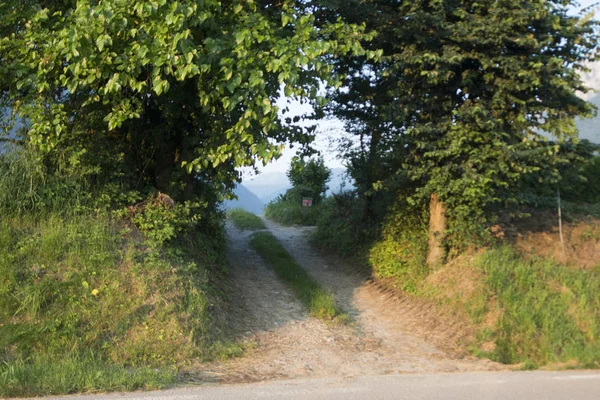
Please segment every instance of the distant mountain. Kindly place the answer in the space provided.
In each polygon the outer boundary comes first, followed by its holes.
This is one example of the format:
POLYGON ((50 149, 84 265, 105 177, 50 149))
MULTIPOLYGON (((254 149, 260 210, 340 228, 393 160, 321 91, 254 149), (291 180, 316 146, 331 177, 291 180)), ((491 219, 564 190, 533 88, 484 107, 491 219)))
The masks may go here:
POLYGON ((281 194, 285 193, 292 186, 287 177, 285 172, 275 172, 271 173, 260 174, 243 181, 243 184, 250 190, 257 195, 262 202, 266 204, 278 197, 281 194))
POLYGON ((242 184, 238 184, 234 192, 238 198, 234 200, 225 201, 224 205, 226 210, 236 208, 240 208, 258 215, 262 214, 265 205, 255 194, 242 184))
POLYGON ((331 178, 327 184, 329 188, 326 195, 330 195, 333 193, 339 193, 343 190, 352 190, 355 188, 351 177, 347 176, 346 172, 348 172, 343 168, 333 168, 331 178))
MULTIPOLYGON (((579 135, 580 139, 587 139, 592 142, 600 144, 600 115, 595 118, 591 119, 578 119, 576 123, 579 130, 579 135)), ((600 93, 588 101, 596 105, 600 110, 600 93)))
MULTIPOLYGON (((284 194, 292 186, 285 172, 274 172, 272 173, 261 174, 244 181, 244 185, 253 192, 266 204, 275 199, 281 194, 284 194)), ((346 170, 342 168, 333 168, 331 178, 327 184, 329 188, 326 194, 339 193, 343 185, 344 190, 350 190, 355 187, 351 182, 351 178, 345 177, 346 170)))

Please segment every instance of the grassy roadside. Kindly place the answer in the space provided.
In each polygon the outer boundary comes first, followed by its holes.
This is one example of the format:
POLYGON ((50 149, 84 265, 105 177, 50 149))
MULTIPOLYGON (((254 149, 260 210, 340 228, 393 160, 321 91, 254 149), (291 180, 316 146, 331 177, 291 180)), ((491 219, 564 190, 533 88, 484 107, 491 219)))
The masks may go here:
POLYGON ((363 268, 382 284, 408 295, 434 302, 457 317, 474 335, 467 344, 474 355, 529 369, 600 368, 600 263, 598 222, 590 219, 565 226, 567 245, 579 263, 565 264, 552 259, 558 248, 558 233, 548 227, 536 234, 525 231, 518 244, 508 240, 489 247, 463 253, 452 258, 444 265, 431 269, 425 266, 427 243, 427 221, 418 214, 406 214, 401 209, 390 213, 379 230, 361 227, 361 200, 351 198, 335 203, 326 201, 313 240, 318 247, 359 262, 363 268))
POLYGON ((257 232, 252 236, 250 244, 260 255, 275 271, 279 277, 289 285, 297 296, 313 316, 326 321, 330 321, 335 320, 342 321, 348 318, 337 306, 334 297, 319 285, 319 283, 306 272, 283 247, 275 237, 269 232, 257 232))
POLYGON ((473 321, 483 326, 480 330, 475 354, 508 364, 522 363, 529 368, 547 365, 564 365, 574 368, 600 368, 600 269, 600 265, 589 269, 577 269, 559 264, 551 260, 538 257, 524 258, 511 246, 502 246, 487 251, 473 260, 473 268, 483 275, 482 290, 479 294, 473 294, 466 304, 473 321), (490 326, 485 326, 485 317, 493 314, 498 319, 490 326))
POLYGON ((33 219, 13 218, 0 221, 0 397, 33 396, 84 392, 165 388, 178 380, 177 368, 192 360, 208 360, 227 356, 235 348, 224 339, 224 325, 220 320, 222 301, 213 280, 220 274, 220 255, 210 239, 197 232, 187 238, 159 246, 104 215, 70 217, 49 215, 33 219))
POLYGON ((48 356, 35 356, 26 361, 22 360, 0 365, 0 397, 19 397, 43 395, 55 395, 85 392, 112 391, 155 390, 172 386, 178 379, 176 370, 167 368, 155 369, 148 367, 127 367, 120 365, 114 365, 102 358, 89 353, 83 354, 66 355, 58 360, 48 356))
POLYGON ((267 229, 262 219, 254 214, 239 208, 228 211, 227 215, 233 222, 236 227, 242 230, 256 230, 267 229))

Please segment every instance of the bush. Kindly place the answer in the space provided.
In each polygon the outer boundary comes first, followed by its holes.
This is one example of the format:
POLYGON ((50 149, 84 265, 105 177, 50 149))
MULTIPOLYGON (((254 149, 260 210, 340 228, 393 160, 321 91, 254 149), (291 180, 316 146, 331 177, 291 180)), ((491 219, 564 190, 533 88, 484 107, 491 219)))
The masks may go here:
POLYGON ((313 236, 314 240, 319 246, 327 248, 339 254, 348 256, 364 254, 374 239, 375 230, 373 226, 363 221, 363 217, 364 201, 358 198, 355 192, 351 191, 347 191, 339 194, 335 194, 325 200, 320 208, 320 212, 317 221, 317 229, 313 236))
POLYGON ((317 224, 317 230, 314 235, 314 242, 335 252, 342 255, 362 258, 375 277, 385 279, 390 278, 394 280, 396 286, 412 293, 421 281, 427 276, 426 260, 428 236, 426 212, 410 208, 406 203, 400 202, 394 207, 388 209, 388 216, 380 225, 375 221, 364 220, 364 201, 357 196, 355 192, 345 192, 331 196, 324 203, 317 224))
POLYGON ((311 207, 306 207, 302 205, 301 198, 298 201, 297 192, 291 189, 284 195, 280 195, 277 199, 270 202, 265 209, 265 216, 283 225, 297 225, 312 226, 316 225, 317 219, 321 209, 321 205, 315 204, 311 207))
POLYGON ((374 243, 369 252, 369 261, 375 276, 379 278, 393 278, 396 283, 396 286, 407 292, 415 293, 417 289, 428 274, 426 262, 428 243, 428 216, 426 212, 413 210, 405 207, 391 209, 388 217, 384 223, 381 232, 381 238, 374 243))

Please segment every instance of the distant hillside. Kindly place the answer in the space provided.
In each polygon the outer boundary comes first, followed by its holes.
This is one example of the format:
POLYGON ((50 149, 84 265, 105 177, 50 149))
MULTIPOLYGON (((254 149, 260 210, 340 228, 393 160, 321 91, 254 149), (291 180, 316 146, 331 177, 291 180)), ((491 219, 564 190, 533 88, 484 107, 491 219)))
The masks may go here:
POLYGON ((333 193, 338 193, 342 190, 350 190, 354 189, 354 185, 351 177, 346 176, 346 170, 342 168, 333 168, 331 178, 327 185, 330 187, 327 193, 329 195, 333 193))
POLYGON ((241 208, 247 211, 251 212, 255 214, 262 214, 265 205, 255 194, 242 184, 238 184, 234 192, 238 198, 235 200, 229 200, 224 203, 225 209, 241 208))
MULTIPOLYGON (((287 177, 285 172, 274 172, 272 173, 261 174, 244 181, 244 185, 258 196, 261 201, 266 204, 275 199, 281 194, 283 194, 292 187, 287 177)), ((333 168, 331 178, 327 185, 329 186, 328 194, 340 192, 343 183, 344 190, 349 190, 354 188, 350 178, 345 177, 346 170, 342 168, 333 168)))
POLYGON ((285 193, 292 186, 284 172, 275 172, 271 173, 260 174, 243 181, 243 184, 250 190, 257 195, 260 200, 265 204, 266 204, 278 197, 279 195, 285 193))
MULTIPOLYGON (((600 144, 600 115, 595 118, 591 119, 577 120, 577 127, 579 130, 579 137, 582 139, 587 139, 592 142, 600 144)), ((598 94, 589 101, 596 105, 600 110, 600 94, 598 94)))

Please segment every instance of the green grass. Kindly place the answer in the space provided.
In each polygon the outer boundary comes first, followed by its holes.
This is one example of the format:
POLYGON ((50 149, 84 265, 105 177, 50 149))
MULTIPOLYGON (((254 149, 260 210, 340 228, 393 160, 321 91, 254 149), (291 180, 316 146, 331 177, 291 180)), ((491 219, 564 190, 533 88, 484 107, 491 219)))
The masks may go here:
POLYGON ((254 214, 239 208, 230 210, 227 214, 229 218, 233 221, 234 225, 240 229, 245 230, 256 230, 267 229, 262 219, 254 214))
POLYGON ((588 368, 600 368, 600 265, 594 269, 588 270, 569 268, 549 260, 539 258, 523 259, 515 250, 508 246, 490 250, 475 260, 475 265, 483 270, 485 277, 485 295, 488 300, 495 300, 496 309, 486 311, 500 311, 500 317, 495 326, 480 331, 480 342, 492 340, 495 344, 495 351, 479 354, 504 363, 525 363, 539 365, 577 361, 579 367, 588 368))
POLYGON ((218 257, 207 238, 198 232, 185 240, 157 247, 119 223, 101 215, 67 217, 49 215, 45 217, 2 219, 0 223, 0 395, 15 396, 55 394, 94 390, 123 390, 161 387, 173 381, 171 369, 192 360, 204 360, 223 356, 232 349, 223 339, 222 324, 213 310, 218 310, 221 300, 211 279, 219 271, 218 257))
POLYGON ((293 291, 313 316, 326 321, 337 320, 342 321, 347 319, 347 315, 342 312, 337 306, 334 297, 319 285, 319 283, 306 272, 283 247, 275 237, 270 232, 256 232, 251 239, 251 245, 260 255, 275 271, 280 278, 290 286, 293 291))
POLYGON ((147 367, 125 367, 112 364, 101 358, 89 355, 66 355, 58 359, 46 356, 34 356, 26 361, 19 361, 6 364, 0 364, 0 397, 17 397, 66 394, 82 392, 111 391, 123 391, 160 389, 173 385, 177 380, 177 372, 169 368, 154 369, 147 367))
POLYGON ((312 226, 316 225, 320 210, 320 205, 314 205, 311 207, 305 207, 298 202, 288 201, 279 199, 269 203, 265 209, 265 216, 270 219, 285 226, 297 225, 312 226))

